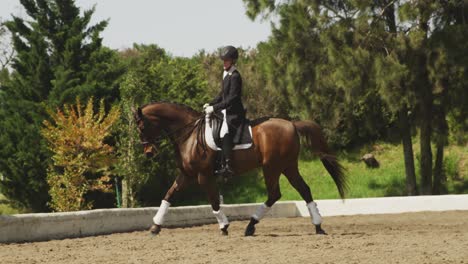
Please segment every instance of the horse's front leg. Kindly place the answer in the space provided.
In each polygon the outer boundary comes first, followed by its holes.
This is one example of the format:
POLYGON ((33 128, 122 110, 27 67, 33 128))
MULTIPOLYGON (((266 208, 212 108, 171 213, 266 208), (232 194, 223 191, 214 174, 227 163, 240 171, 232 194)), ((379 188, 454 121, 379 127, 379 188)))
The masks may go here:
POLYGON ((214 214, 218 222, 220 229, 222 235, 228 235, 229 222, 226 216, 220 207, 220 202, 219 191, 212 176, 213 175, 199 173, 198 179, 200 186, 204 189, 207 194, 209 203, 210 203, 214 214))
POLYGON ((153 224, 150 229, 151 234, 156 235, 160 233, 162 225, 163 225, 165 216, 171 204, 175 199, 176 194, 183 190, 187 184, 187 179, 183 176, 178 176, 171 187, 167 192, 156 214, 153 218, 153 224))

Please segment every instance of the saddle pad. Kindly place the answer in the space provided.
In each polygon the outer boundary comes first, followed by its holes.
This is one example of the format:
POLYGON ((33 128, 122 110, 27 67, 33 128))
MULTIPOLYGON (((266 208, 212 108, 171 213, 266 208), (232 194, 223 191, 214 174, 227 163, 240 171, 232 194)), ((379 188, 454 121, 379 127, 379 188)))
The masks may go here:
MULTIPOLYGON (((207 116, 205 119, 205 140, 207 144, 211 149, 215 150, 220 151, 221 149, 215 142, 213 135, 213 130, 211 126, 210 118, 207 116)), ((238 144, 233 147, 233 150, 237 150, 246 149, 250 148, 252 145, 252 141, 249 142, 251 143, 242 144, 238 144)), ((252 132, 251 127, 252 126, 248 125, 248 129, 250 138, 252 138, 252 132)))

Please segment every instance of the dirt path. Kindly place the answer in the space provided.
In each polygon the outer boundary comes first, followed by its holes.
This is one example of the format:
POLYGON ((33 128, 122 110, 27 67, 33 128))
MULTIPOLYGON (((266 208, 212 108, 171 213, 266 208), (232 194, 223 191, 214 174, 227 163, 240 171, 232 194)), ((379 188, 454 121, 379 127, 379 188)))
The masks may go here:
POLYGON ((317 236, 308 218, 296 218, 264 219, 257 227, 256 237, 243 237, 243 231, 248 222, 244 221, 231 222, 229 237, 221 237, 217 230, 217 225, 209 225, 187 228, 164 229, 158 237, 152 237, 146 232, 123 233, 103 236, 19 244, 0 244, 0 262, 4 264, 9 263, 184 263, 289 263, 412 263, 468 263, 468 211, 452 211, 448 212, 432 212, 385 215, 328 217, 324 218, 324 229, 330 234, 326 236, 317 236))

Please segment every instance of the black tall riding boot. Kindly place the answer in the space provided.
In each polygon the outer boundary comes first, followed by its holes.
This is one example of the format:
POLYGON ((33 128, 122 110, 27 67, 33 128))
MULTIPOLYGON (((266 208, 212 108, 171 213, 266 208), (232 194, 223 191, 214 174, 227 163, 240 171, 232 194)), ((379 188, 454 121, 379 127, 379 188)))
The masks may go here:
POLYGON ((234 174, 234 173, 231 168, 231 162, 230 164, 232 154, 233 142, 232 136, 230 134, 226 134, 223 139, 222 146, 223 156, 225 161, 221 169, 220 170, 215 172, 218 175, 222 175, 227 179, 231 178, 234 174))

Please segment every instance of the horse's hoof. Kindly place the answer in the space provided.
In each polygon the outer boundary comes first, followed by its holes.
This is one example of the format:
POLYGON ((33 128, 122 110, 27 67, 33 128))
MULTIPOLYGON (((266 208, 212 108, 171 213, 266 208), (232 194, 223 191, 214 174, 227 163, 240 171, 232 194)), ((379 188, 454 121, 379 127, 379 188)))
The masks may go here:
POLYGON ((224 226, 221 230, 220 228, 221 234, 221 235, 226 236, 228 235, 228 229, 229 225, 224 226))
POLYGON ((253 236, 255 232, 256 229, 255 226, 249 226, 251 225, 247 226, 246 230, 245 231, 245 236, 253 236))
POLYGON ((161 226, 154 224, 150 227, 150 229, 149 230, 152 236, 153 235, 157 235, 159 234, 161 230, 161 226))
POLYGON ((321 227, 321 225, 317 225, 315 226, 316 228, 316 234, 321 235, 327 235, 327 234, 321 227))
POLYGON ((251 217, 250 221, 245 231, 245 236, 253 236, 255 232, 256 228, 255 227, 256 224, 260 222, 259 221, 252 217, 251 217))
POLYGON ((253 224, 249 224, 245 230, 245 231, 244 235, 247 236, 253 236, 255 233, 255 225, 253 224))

